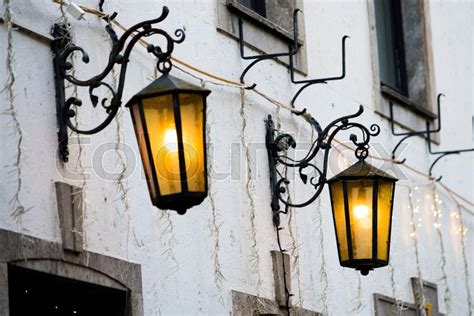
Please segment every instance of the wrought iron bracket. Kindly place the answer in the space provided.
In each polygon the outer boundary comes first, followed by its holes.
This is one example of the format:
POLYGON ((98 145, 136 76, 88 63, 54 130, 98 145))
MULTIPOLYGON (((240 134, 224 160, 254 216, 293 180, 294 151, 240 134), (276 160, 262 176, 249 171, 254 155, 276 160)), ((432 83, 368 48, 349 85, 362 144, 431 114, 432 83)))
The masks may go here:
MULTIPOLYGON (((168 73, 172 68, 171 55, 174 49, 174 44, 182 43, 185 38, 185 33, 181 28, 174 31, 175 38, 171 37, 166 31, 152 26, 165 20, 169 13, 169 9, 164 5, 161 14, 158 18, 141 22, 131 27, 118 37, 110 23, 105 28, 111 39, 113 44, 107 64, 100 73, 86 80, 76 78, 73 69, 75 64, 71 61, 73 54, 80 53, 82 62, 89 63, 89 57, 84 49, 72 43, 71 36, 68 30, 69 26, 65 24, 54 24, 51 31, 54 38, 52 45, 54 71, 55 75, 56 103, 58 126, 59 155, 64 162, 68 162, 68 128, 79 134, 95 134, 108 126, 115 116, 122 103, 122 97, 126 76, 127 65, 130 60, 130 55, 135 45, 144 37, 158 35, 164 38, 166 42, 166 48, 149 44, 146 49, 157 58, 157 69, 164 74, 168 73), (74 96, 66 99, 65 92, 65 81, 75 86, 88 87, 90 100, 94 109, 98 107, 99 97, 94 94, 94 90, 100 87, 104 87, 110 91, 112 97, 109 102, 106 97, 101 99, 101 104, 107 115, 105 119, 95 127, 86 130, 78 129, 71 120, 76 114, 77 108, 72 109, 73 105, 77 107, 82 106, 82 101, 74 96), (116 64, 120 66, 119 77, 117 87, 113 87, 104 81, 116 64)), ((113 14, 108 20, 109 22, 117 14, 113 14)))
MULTIPOLYGON (((332 81, 341 80, 345 77, 346 73, 346 40, 350 37, 346 35, 342 37, 342 71, 341 75, 337 76, 322 78, 309 79, 301 80, 295 80, 295 73, 293 55, 289 57, 290 61, 289 65, 291 78, 292 83, 297 84, 303 84, 303 85, 292 98, 291 103, 294 107, 296 100, 303 91, 310 86, 316 84, 327 84, 328 81, 332 81)), ((297 28, 295 32, 297 35, 297 28)))
MULTIPOLYGON (((446 96, 440 92, 437 97, 437 109, 438 113, 437 120, 437 129, 431 129, 431 125, 429 121, 426 121, 426 129, 422 131, 405 132, 401 133, 395 131, 393 109, 393 104, 390 100, 390 119, 391 131, 393 135, 398 136, 403 136, 393 149, 392 152, 392 159, 396 159, 396 152, 402 142, 411 137, 419 135, 426 135, 430 155, 438 155, 438 157, 434 160, 430 166, 429 171, 429 177, 434 179, 432 172, 435 165, 444 157, 449 155, 460 154, 465 152, 469 152, 474 151, 474 148, 466 149, 461 149, 445 151, 438 151, 436 152, 432 150, 431 134, 440 132, 442 127, 441 122, 441 97, 446 96)), ((441 176, 437 178, 436 177, 435 181, 439 181, 443 178, 441 176)), ((402 164, 407 160, 405 159, 397 162, 402 164)))
MULTIPOLYGON (((431 130, 427 121, 426 129, 422 131, 403 132, 401 133, 395 131, 395 127, 393 109, 393 103, 391 100, 389 101, 390 117, 390 121, 391 131, 394 136, 403 136, 395 146, 392 151, 391 159, 396 160, 396 151, 405 140, 411 137, 419 135, 427 135, 429 144, 431 143, 429 138, 432 133, 438 133, 441 129, 441 97, 445 95, 441 93, 437 97, 437 110, 438 114, 437 117, 437 122, 438 128, 431 130)), ((401 160, 396 162, 402 164, 406 162, 406 159, 401 160)))
MULTIPOLYGON (((238 21, 239 39, 239 45, 240 55, 242 59, 247 60, 253 60, 242 72, 240 78, 240 82, 244 83, 245 76, 251 68, 260 62, 265 60, 274 59, 281 57, 290 57, 296 54, 298 50, 299 46, 298 41, 297 22, 297 12, 303 12, 299 9, 295 9, 293 13, 293 39, 289 46, 288 52, 275 53, 269 54, 262 54, 258 55, 246 56, 244 48, 245 44, 243 26, 243 22, 240 17, 238 21)), ((253 84, 250 88, 254 88, 257 84, 253 84)))
POLYGON ((370 137, 377 136, 380 132, 380 127, 374 123, 369 129, 360 123, 352 122, 349 120, 358 117, 363 113, 364 109, 362 104, 356 113, 338 118, 332 122, 325 128, 321 129, 319 124, 315 119, 311 117, 310 121, 317 134, 317 138, 312 144, 305 157, 299 160, 288 157, 285 152, 290 148, 296 148, 297 144, 294 138, 289 134, 283 132, 276 129, 270 114, 265 121, 266 127, 266 146, 269 164, 271 200, 271 206, 274 224, 279 227, 281 213, 287 214, 290 207, 300 208, 308 205, 317 199, 321 193, 327 181, 328 158, 332 142, 337 133, 343 130, 356 129, 361 133, 362 139, 359 141, 357 134, 351 134, 349 138, 356 147, 355 155, 358 159, 363 160, 368 156, 370 137), (299 203, 293 203, 290 199, 286 187, 290 182, 286 175, 279 171, 278 166, 283 166, 286 168, 297 168, 300 180, 305 184, 309 184, 313 187, 315 192, 310 198, 303 202, 299 203), (323 160, 322 166, 318 167, 313 160, 322 150, 323 160), (316 172, 315 176, 308 177, 307 170, 316 172), (280 210, 280 202, 286 206, 284 210, 280 210))
MULTIPOLYGON (((427 134, 429 153, 432 155, 438 155, 438 157, 434 160, 430 166, 429 171, 429 177, 434 179, 432 172, 434 167, 443 157, 456 154, 458 155, 465 152, 470 152, 474 151, 474 148, 466 149, 460 149, 445 151, 434 151, 432 150, 431 139, 431 132, 427 134)), ((430 128, 430 123, 426 121, 426 127, 428 131, 430 128)), ((439 177, 435 179, 435 181, 439 181, 443 178, 440 175, 439 177)))

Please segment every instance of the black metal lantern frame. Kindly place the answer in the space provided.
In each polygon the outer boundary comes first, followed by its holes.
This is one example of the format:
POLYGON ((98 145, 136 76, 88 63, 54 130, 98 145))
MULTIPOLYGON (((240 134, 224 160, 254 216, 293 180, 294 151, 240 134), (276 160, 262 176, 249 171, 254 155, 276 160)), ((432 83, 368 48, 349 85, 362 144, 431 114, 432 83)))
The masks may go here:
MULTIPOLYGON (((206 98, 211 91, 190 84, 184 81, 166 74, 153 82, 141 91, 132 97, 125 106, 129 108, 132 114, 132 118, 136 131, 137 138, 143 137, 143 141, 146 146, 146 153, 141 152, 150 160, 149 169, 148 182, 151 200, 154 205, 161 209, 172 209, 177 211, 181 215, 185 214, 187 209, 199 204, 205 199, 208 193, 207 164, 207 156, 203 153, 203 160, 201 163, 204 167, 202 171, 203 187, 199 190, 192 190, 188 185, 189 178, 193 177, 192 170, 186 170, 190 167, 185 158, 186 151, 185 149, 186 145, 191 146, 191 144, 186 144, 183 136, 186 125, 183 121, 181 112, 183 106, 180 101, 180 96, 185 95, 192 95, 200 99, 202 107, 202 122, 201 131, 195 131, 205 136, 206 122, 206 98), (173 100, 171 105, 176 133, 176 150, 178 161, 179 184, 182 189, 172 194, 164 194, 160 185, 159 176, 160 173, 156 166, 160 158, 160 154, 152 149, 155 147, 152 142, 144 108, 144 104, 146 100, 152 100, 163 96, 169 96, 173 100), (141 126, 138 130, 136 126, 141 126)), ((205 151, 206 145, 206 139, 204 136, 202 140, 203 145, 202 150, 205 151)))
POLYGON ((392 225, 391 220, 393 213, 393 200, 395 192, 395 183, 399 180, 366 163, 362 158, 360 161, 328 180, 330 197, 333 211, 333 217, 336 234, 339 259, 341 266, 355 269, 360 271, 362 275, 368 275, 370 270, 388 265, 392 225), (352 226, 357 220, 356 216, 349 214, 358 207, 351 204, 355 201, 350 199, 349 192, 351 187, 356 187, 369 182, 371 185, 365 187, 363 190, 370 189, 369 204, 366 206, 372 208, 371 216, 365 218, 371 226, 366 233, 370 237, 371 241, 366 249, 370 254, 361 258, 357 256, 355 243, 359 241, 352 236, 356 229, 352 226), (337 209, 335 201, 342 196, 342 198, 339 202, 344 206, 339 210, 337 209), (345 223, 343 229, 338 229, 338 219, 345 223), (344 244, 348 249, 342 249, 341 240, 347 241, 344 244), (388 204, 379 202, 389 202, 388 204))
MULTIPOLYGON (((374 167, 364 161, 368 156, 370 137, 380 134, 380 127, 374 123, 369 128, 359 123, 349 121, 363 114, 362 104, 356 113, 338 118, 322 129, 319 123, 304 110, 298 114, 305 115, 317 134, 316 140, 312 143, 308 152, 303 158, 299 160, 288 157, 286 152, 290 147, 295 148, 297 144, 294 138, 289 134, 277 130, 270 115, 266 120, 266 144, 269 162, 270 180, 272 198, 271 203, 274 224, 277 230, 277 237, 279 241, 280 214, 287 214, 290 207, 299 208, 309 205, 319 197, 325 185, 329 185, 340 265, 358 270, 365 276, 370 270, 387 265, 389 258, 394 191, 397 179, 374 167), (329 180, 327 179, 328 159, 331 146, 335 136, 341 131, 353 130, 358 130, 361 136, 360 140, 356 134, 351 134, 349 138, 356 147, 355 154, 359 161, 329 180), (314 189, 313 195, 305 201, 297 203, 291 201, 287 187, 290 182, 285 174, 278 170, 278 165, 298 169, 300 180, 305 184, 310 184, 314 189), (322 150, 323 160, 322 166, 318 166, 312 162, 322 150), (280 210, 280 203, 285 204, 285 210, 280 210), (314 175, 309 176, 308 171, 312 171, 314 175)), ((278 244, 283 254, 280 242, 278 244)))
POLYGON ((134 47, 142 38, 158 35, 166 40, 166 48, 149 44, 146 49, 157 58, 157 69, 165 75, 172 69, 171 55, 174 49, 174 44, 182 43, 185 38, 185 33, 181 28, 174 31, 175 38, 171 37, 166 31, 152 26, 165 20, 169 13, 169 9, 164 5, 161 14, 158 18, 141 22, 131 27, 118 37, 110 23, 105 28, 113 43, 107 64, 102 72, 86 80, 77 79, 72 72, 74 66, 70 60, 74 53, 80 52, 84 63, 89 63, 89 57, 84 49, 72 43, 71 36, 68 30, 68 25, 62 24, 54 24, 51 32, 54 38, 52 45, 54 56, 54 63, 58 128, 59 154, 64 163, 68 161, 69 152, 68 147, 68 128, 79 134, 94 134, 100 132, 111 123, 122 103, 122 96, 125 83, 127 67, 130 60, 130 55, 134 47), (83 101, 76 97, 65 98, 65 81, 77 86, 88 87, 90 99, 93 107, 97 108, 99 97, 94 94, 94 90, 100 87, 104 87, 109 90, 112 95, 110 101, 105 98, 101 98, 101 105, 105 110, 107 116, 101 123, 88 130, 78 129, 71 120, 76 114, 76 110, 72 106, 81 106, 83 101), (110 84, 103 81, 111 72, 115 65, 120 65, 118 85, 115 90, 110 84))
POLYGON ((368 155, 369 144, 371 136, 377 136, 380 132, 380 128, 377 124, 373 124, 368 128, 361 124, 356 122, 350 122, 350 119, 358 117, 363 113, 364 109, 361 104, 359 110, 354 114, 341 117, 333 121, 323 130, 317 120, 312 117, 304 110, 301 114, 308 116, 312 126, 317 133, 317 137, 310 147, 309 151, 303 159, 299 160, 295 160, 283 154, 289 147, 295 148, 297 144, 294 138, 289 134, 278 131, 274 125, 271 115, 269 115, 266 121, 266 144, 268 155, 270 170, 270 181, 272 197, 271 204, 273 215, 273 220, 276 226, 279 226, 281 213, 287 214, 289 207, 301 208, 310 204, 318 198, 327 182, 327 178, 328 158, 332 142, 337 133, 344 130, 355 129, 359 130, 362 134, 362 140, 359 141, 356 134, 351 134, 350 139, 356 147, 355 154, 358 159, 364 160, 368 155), (292 168, 297 168, 300 178, 304 184, 310 183, 314 187, 315 191, 313 195, 306 201, 299 203, 292 203, 287 195, 286 187, 290 182, 286 177, 281 174, 277 168, 278 164, 292 168), (320 151, 323 151, 323 162, 322 167, 316 166, 313 161, 320 151), (309 178, 306 171, 311 169, 317 172, 318 176, 309 178), (280 210, 280 201, 285 205, 284 211, 280 210))

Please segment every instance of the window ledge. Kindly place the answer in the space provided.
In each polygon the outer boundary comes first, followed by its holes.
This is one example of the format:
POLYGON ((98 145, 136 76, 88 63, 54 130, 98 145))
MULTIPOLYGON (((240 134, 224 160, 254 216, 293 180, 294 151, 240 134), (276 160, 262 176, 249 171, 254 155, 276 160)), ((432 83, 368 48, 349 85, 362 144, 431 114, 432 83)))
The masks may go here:
POLYGON ((410 100, 410 99, 399 92, 385 85, 381 85, 380 90, 383 95, 388 98, 396 102, 403 107, 410 110, 428 120, 432 120, 437 119, 438 115, 422 107, 416 103, 410 100))
MULTIPOLYGON (((248 19, 271 32, 287 42, 293 42, 293 33, 262 16, 243 5, 233 0, 228 0, 226 4, 229 9, 233 12, 248 19)), ((304 40, 298 39, 298 43, 301 47, 304 44, 304 40)))
MULTIPOLYGON (((421 107, 419 105, 397 91, 384 85, 380 85, 380 105, 376 107, 375 112, 384 118, 390 121, 389 101, 393 101, 394 123, 400 127, 409 131, 421 131, 426 129, 426 122, 437 119, 437 115, 432 112, 421 107)), ((433 133, 430 138, 433 144, 439 144, 440 139, 439 137, 439 133, 433 133)), ((424 134, 418 136, 427 140, 427 136, 424 134)))

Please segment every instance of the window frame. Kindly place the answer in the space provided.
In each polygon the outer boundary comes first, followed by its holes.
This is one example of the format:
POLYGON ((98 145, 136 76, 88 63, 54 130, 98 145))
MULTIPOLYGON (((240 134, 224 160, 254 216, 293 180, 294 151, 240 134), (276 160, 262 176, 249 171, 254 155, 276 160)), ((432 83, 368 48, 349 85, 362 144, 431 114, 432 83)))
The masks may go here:
POLYGON ((8 266, 16 266, 58 276, 126 291, 128 295, 126 315, 143 315, 142 281, 140 265, 119 259, 96 253, 86 251, 75 253, 63 250, 62 244, 41 239, 11 231, 0 229, 0 245, 17 245, 13 247, 6 247, 6 251, 0 252, 0 315, 9 315, 8 266))
MULTIPOLYGON (((401 81, 399 83, 400 87, 394 86, 384 81, 380 77, 381 86, 385 86, 409 98, 408 86, 407 71, 404 38, 403 21, 401 9, 401 0, 385 0, 389 1, 391 17, 390 16, 391 23, 390 27, 392 43, 394 59, 393 61, 395 70, 395 77, 400 77, 394 81, 401 81)), ((379 43, 377 39, 377 49, 379 49, 379 43)), ((376 29, 377 37, 380 35, 376 29)), ((377 9, 376 11, 376 20, 377 18, 377 9)), ((379 68, 380 66, 380 58, 379 60, 379 68)))
MULTIPOLYGON (((255 51, 259 54, 264 53, 274 53, 288 50, 288 45, 292 43, 293 39, 293 29, 288 30, 267 18, 261 15, 235 0, 217 0, 217 30, 221 33, 239 41, 238 22, 239 17, 244 20, 245 44, 246 47, 255 51), (263 40, 255 40, 256 37, 263 40)), ((299 51, 294 57, 294 61, 295 71, 303 75, 307 75, 308 69, 306 48, 305 41, 305 35, 304 14, 298 14, 298 43, 300 47, 299 51)), ((289 66, 289 59, 284 57, 275 59, 276 62, 287 67, 289 66)), ((303 0, 291 0, 295 2, 295 6, 304 11, 303 4, 303 0)), ((290 15, 289 19, 293 19, 290 15)))
MULTIPOLYGON (((367 3, 369 22, 371 59, 372 63, 373 89, 374 111, 384 118, 390 119, 389 106, 389 102, 392 101, 394 106, 394 121, 400 127, 410 131, 417 131, 426 129, 426 121, 432 121, 436 119, 438 115, 434 112, 436 108, 436 97, 434 72, 434 65, 431 41, 431 28, 429 2, 428 0, 420 0, 421 10, 421 21, 424 44, 424 54, 425 62, 424 71, 426 78, 426 108, 416 103, 408 97, 381 82, 378 49, 376 22, 375 0, 369 0, 367 3)), ((439 143, 439 135, 433 134, 431 140, 435 143, 439 143)), ((421 137, 427 138, 423 134, 421 137)))
MULTIPOLYGON (((226 0, 226 5, 230 11, 240 17, 242 17, 272 33, 281 39, 290 43, 293 41, 293 34, 292 30, 287 30, 283 27, 272 21, 266 16, 262 16, 257 12, 235 0, 226 0)), ((299 44, 303 44, 303 40, 299 40, 299 44)), ((265 9, 265 10, 267 14, 267 10, 265 9)), ((301 18, 301 15, 298 17, 301 18)), ((291 16, 288 18, 291 19, 291 16)))
POLYGON ((241 4, 253 11, 261 16, 265 18, 267 17, 266 6, 266 0, 247 0, 251 3, 248 4, 251 6, 246 5, 242 3, 242 0, 237 0, 236 2, 241 4))

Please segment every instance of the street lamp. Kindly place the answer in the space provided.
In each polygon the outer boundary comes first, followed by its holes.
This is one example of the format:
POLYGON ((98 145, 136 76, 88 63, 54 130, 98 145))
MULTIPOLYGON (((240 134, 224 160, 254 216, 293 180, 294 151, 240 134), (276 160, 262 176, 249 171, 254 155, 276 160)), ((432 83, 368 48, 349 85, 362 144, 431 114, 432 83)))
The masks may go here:
POLYGON ((394 192, 397 179, 370 165, 362 159, 345 170, 328 180, 339 256, 341 266, 353 268, 360 271, 362 275, 367 275, 370 270, 388 265, 394 192))
POLYGON ((360 271, 362 275, 367 275, 370 270, 387 265, 389 259, 390 237, 395 183, 397 179, 372 166, 365 162, 368 155, 370 137, 378 135, 380 131, 380 126, 373 124, 370 129, 359 123, 351 122, 350 119, 360 116, 364 111, 361 105, 357 113, 336 119, 323 130, 317 121, 304 111, 299 114, 305 114, 317 134, 317 138, 303 159, 297 160, 289 157, 284 153, 291 147, 296 147, 296 142, 291 135, 277 130, 270 115, 266 121, 266 141, 270 170, 270 178, 272 197, 271 205, 274 224, 279 230, 280 214, 287 214, 290 207, 297 208, 308 206, 319 197, 325 185, 329 184, 339 257, 341 266, 353 268, 360 271), (355 134, 351 134, 350 139, 356 147, 355 154, 359 161, 327 181, 328 158, 332 142, 335 136, 340 130, 357 129, 363 135, 360 142, 355 134), (300 203, 294 203, 287 195, 287 185, 291 182, 284 176, 287 172, 282 172, 277 169, 278 165, 288 168, 297 168, 302 183, 312 185, 316 191, 307 201, 300 203), (324 152, 322 166, 317 166, 314 162, 315 157, 320 151, 324 152), (285 204, 285 210, 280 210, 280 203, 285 204))
POLYGON ((122 95, 125 83, 127 66, 134 46, 145 37, 156 35, 165 40, 165 46, 161 47, 149 44, 146 49, 157 58, 157 68, 163 75, 133 97, 126 105, 130 110, 146 176, 150 195, 153 205, 163 209, 175 210, 182 215, 190 208, 201 203, 207 195, 207 177, 205 124, 206 98, 211 92, 168 75, 172 67, 171 56, 175 43, 182 43, 186 37, 182 29, 174 31, 175 39, 161 28, 154 28, 153 25, 164 20, 170 11, 164 6, 162 13, 157 19, 140 22, 124 32, 119 38, 110 23, 105 27, 113 43, 108 63, 102 72, 86 80, 77 79, 72 71, 73 63, 69 60, 74 53, 79 53, 84 63, 89 63, 89 57, 83 48, 72 44, 67 24, 54 24, 52 31, 54 38, 53 45, 57 112, 59 129, 58 134, 60 156, 64 162, 68 162, 68 128, 80 134, 95 134, 107 127, 115 116, 122 103, 122 95), (100 87, 107 88, 112 96, 110 100, 103 98, 100 103, 107 116, 100 124, 89 130, 79 129, 71 120, 76 114, 76 107, 82 105, 82 101, 76 97, 65 98, 65 81, 77 86, 89 87, 90 100, 94 108, 98 108, 99 97, 94 94, 94 90, 100 87), (120 65, 119 81, 116 89, 103 81, 111 72, 116 64, 120 65))
POLYGON ((207 181, 205 129, 206 98, 210 91, 190 84, 166 74, 164 74, 132 98, 125 106, 130 108, 147 180, 152 203, 159 208, 176 210, 180 214, 184 214, 187 209, 202 202, 207 195, 207 181))

